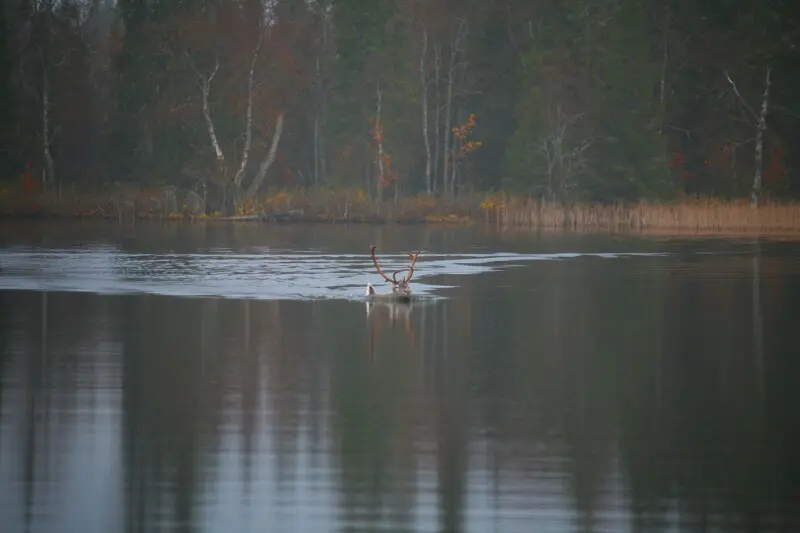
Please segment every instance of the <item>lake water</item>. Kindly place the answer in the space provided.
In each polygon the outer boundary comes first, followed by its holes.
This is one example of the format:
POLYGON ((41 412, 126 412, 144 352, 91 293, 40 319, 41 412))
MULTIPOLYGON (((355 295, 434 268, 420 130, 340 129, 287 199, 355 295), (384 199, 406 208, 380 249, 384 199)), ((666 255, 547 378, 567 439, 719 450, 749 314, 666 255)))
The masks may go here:
POLYGON ((217 532, 539 532, 800 531, 800 241, 763 238, 681 238, 508 232, 468 229, 313 226, 64 223, 2 222, 0 226, 0 521, 2 533, 217 532), (422 298, 411 306, 369 305, 361 298, 367 281, 387 290, 368 259, 370 242, 387 265, 405 266, 405 252, 423 248, 411 286, 422 298))

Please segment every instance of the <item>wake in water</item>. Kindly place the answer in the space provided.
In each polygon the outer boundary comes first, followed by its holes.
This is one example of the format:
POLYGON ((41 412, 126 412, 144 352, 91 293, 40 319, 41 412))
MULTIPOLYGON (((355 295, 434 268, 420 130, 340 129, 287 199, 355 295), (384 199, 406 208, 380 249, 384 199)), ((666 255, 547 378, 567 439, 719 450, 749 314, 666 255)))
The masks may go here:
MULTIPOLYGON (((13 248, 0 251, 0 289, 87 292, 103 294, 156 294, 160 295, 263 299, 360 299, 368 282, 376 283, 377 274, 368 254, 334 254, 267 251, 263 253, 239 254, 224 251, 200 254, 143 254, 127 253, 116 248, 99 246, 85 249, 45 249, 13 248)), ((423 281, 442 274, 455 275, 475 275, 536 260, 562 260, 588 256, 608 258, 664 255, 645 253, 591 253, 521 254, 505 253, 483 254, 427 254, 423 252, 414 275, 413 291, 416 295, 436 297, 436 290, 448 286, 427 284, 423 281)), ((381 254, 390 269, 392 265, 404 266, 407 262, 406 254, 381 254)))

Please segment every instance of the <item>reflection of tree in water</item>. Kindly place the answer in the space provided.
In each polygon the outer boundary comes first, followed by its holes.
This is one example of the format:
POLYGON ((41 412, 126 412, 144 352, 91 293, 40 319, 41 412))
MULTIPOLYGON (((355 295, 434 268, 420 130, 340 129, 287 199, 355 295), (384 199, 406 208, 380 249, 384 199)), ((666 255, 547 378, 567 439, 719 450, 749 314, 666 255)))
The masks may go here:
MULTIPOLYGON (((111 315, 123 347, 122 403, 127 531, 151 531, 165 521, 188 531, 195 527, 202 494, 217 495, 211 486, 223 466, 241 469, 244 496, 264 500, 262 477, 274 479, 278 495, 329 471, 323 461, 331 455, 334 485, 321 487, 339 496, 339 521, 348 531, 413 530, 415 507, 430 502, 428 475, 435 480, 434 501, 441 531, 463 531, 469 490, 481 491, 470 474, 485 467, 475 452, 486 439, 496 507, 530 512, 553 504, 583 530, 595 530, 623 503, 634 531, 720 526, 727 530, 776 530, 790 521, 797 498, 799 419, 796 408, 800 362, 793 354, 800 287, 771 275, 776 267, 768 258, 726 258, 727 277, 697 282, 706 267, 676 259, 675 268, 651 269, 633 259, 626 266, 607 260, 547 262, 503 273, 507 286, 497 287, 495 275, 459 277, 457 297, 392 317, 380 307, 366 318, 361 302, 270 302, 48 294, 48 337, 42 337, 42 294, 0 294, 0 384, 7 384, 9 368, 25 367, 25 397, 31 402, 20 448, 20 465, 28 464, 31 489, 60 470, 41 450, 58 448, 72 421, 61 412, 82 410, 80 389, 97 378, 101 348, 93 343, 111 315), (11 320, 22 330, 31 355, 22 366, 8 359, 11 320), (764 345, 759 351, 753 313, 758 313, 764 345), (34 357, 45 339, 50 346, 47 359, 34 357), (222 464, 230 443, 239 462, 222 464), (271 443, 275 463, 267 467, 262 459, 271 443), (306 455, 308 470, 300 469, 300 454, 306 455), (731 524, 719 524, 720 516, 731 517, 731 524), (763 353, 760 371, 754 354, 763 353)), ((268 512, 280 512, 283 495, 268 512)))
POLYGON ((276 474, 276 481, 281 491, 288 484, 294 481, 297 471, 297 461, 300 444, 300 433, 305 424, 304 418, 306 410, 305 404, 308 393, 306 378, 310 371, 311 362, 309 356, 313 341, 313 334, 307 323, 308 311, 302 302, 285 301, 259 304, 264 310, 263 317, 259 324, 267 339, 269 349, 265 350, 266 376, 266 387, 270 408, 270 427, 280 429, 272 432, 275 449, 275 459, 273 467, 276 474))
POLYGON ((44 292, 39 297, 40 303, 38 321, 40 325, 38 340, 31 339, 30 346, 34 348, 28 352, 28 363, 26 375, 25 430, 23 434, 25 443, 24 470, 24 518, 26 531, 31 529, 36 497, 35 492, 49 481, 47 464, 44 465, 43 479, 38 478, 37 460, 44 456, 46 462, 48 458, 46 454, 40 454, 43 447, 46 451, 48 447, 50 409, 49 408, 50 390, 45 382, 47 378, 48 341, 48 310, 47 301, 48 293, 44 292))
POLYGON ((433 339, 426 354, 432 356, 432 382, 428 384, 432 389, 426 396, 434 400, 435 409, 433 422, 436 442, 436 455, 440 512, 440 531, 448 533, 462 531, 467 485, 469 439, 468 435, 469 421, 469 365, 463 356, 472 352, 472 336, 469 328, 470 306, 462 306, 459 313, 454 315, 453 306, 450 301, 436 307, 432 326, 434 331, 441 331, 442 335, 433 339), (464 332, 457 335, 450 332, 464 332))
MULTIPOLYGON (((432 407, 422 388, 424 357, 429 354, 424 347, 425 339, 413 336, 423 313, 432 312, 427 308, 405 307, 398 310, 391 306, 379 306, 370 309, 369 317, 353 312, 354 304, 334 303, 331 316, 340 317, 322 326, 321 332, 326 343, 324 353, 331 358, 331 421, 337 464, 336 472, 340 476, 342 528, 355 531, 372 531, 390 524, 394 531, 412 530, 411 520, 416 498, 417 474, 433 441, 432 436, 419 433, 428 425, 425 420, 432 407), (417 340, 423 345, 423 349, 415 348, 417 340)), ((435 326, 442 325, 435 319, 435 326)))
POLYGON ((144 296, 123 298, 120 316, 123 344, 122 410, 123 414, 126 500, 127 508, 126 531, 150 531, 162 520, 181 525, 181 529, 193 530, 195 520, 195 508, 202 483, 212 478, 221 422, 223 390, 219 376, 225 375, 222 340, 226 337, 214 331, 215 323, 225 324, 215 310, 217 303, 212 300, 197 301, 144 296))
POLYGON ((244 478, 244 491, 246 496, 250 496, 255 465, 254 459, 257 452, 257 438, 259 427, 257 414, 259 410, 259 403, 261 387, 261 371, 257 344, 258 336, 253 327, 253 303, 248 300, 242 300, 239 305, 241 309, 242 351, 236 359, 237 370, 234 374, 240 376, 239 393, 240 399, 239 406, 240 426, 242 443, 240 453, 242 463, 241 467, 244 478))
POLYGON ((21 467, 23 513, 26 529, 34 527, 38 511, 52 495, 51 488, 58 485, 65 469, 66 449, 78 426, 78 412, 84 410, 90 412, 97 406, 93 397, 80 394, 83 381, 93 384, 97 383, 97 361, 84 361, 79 352, 86 343, 85 335, 93 330, 87 317, 67 313, 69 300, 62 294, 44 292, 26 293, 4 293, 2 307, 8 321, 3 320, 2 337, 4 341, 0 363, 0 399, 12 390, 19 389, 22 402, 13 406, 11 414, 20 414, 21 422, 18 432, 9 434, 18 438, 21 457, 9 460, 8 464, 16 463, 21 467), (51 332, 60 330, 65 325, 72 327, 55 337, 51 332), (6 327, 13 328, 17 338, 13 343, 6 327), (5 376, 5 371, 13 366, 16 371, 14 375, 5 376))
POLYGON ((5 386, 8 380, 8 368, 11 363, 11 339, 13 332, 14 317, 12 309, 13 301, 8 292, 0 291, 0 438, 2 438, 4 426, 3 422, 4 410, 5 386))
MULTIPOLYGON (((776 511, 790 497, 786 481, 792 476, 779 468, 797 464, 797 450, 788 451, 800 425, 785 403, 798 395, 783 384, 797 383, 797 360, 782 347, 765 345, 764 385, 756 369, 757 353, 749 301, 753 291, 750 279, 751 262, 727 259, 735 273, 722 279, 699 283, 692 268, 632 272, 613 263, 538 263, 534 282, 530 271, 508 272, 508 281, 519 275, 519 289, 503 291, 479 284, 470 291, 477 302, 490 297, 504 302, 475 319, 477 387, 489 401, 480 406, 480 422, 501 446, 490 447, 493 465, 502 465, 495 482, 526 472, 531 483, 536 485, 543 458, 550 463, 568 459, 564 470, 584 529, 592 529, 594 510, 617 505, 608 499, 621 497, 629 503, 633 530, 656 530, 671 522, 677 504, 685 525, 712 524, 722 516, 739 516, 741 524, 764 528, 767 520, 790 522, 792 515, 776 511), (487 320, 508 325, 497 330, 480 324, 487 320), (615 493, 617 468, 625 491, 615 493), (515 312, 497 316, 503 306, 515 312)), ((766 310, 763 337, 792 345, 790 323, 782 317, 798 312, 787 292, 762 290, 761 308, 766 310)))
POLYGON ((403 370, 402 361, 398 360, 399 349, 387 349, 373 367, 370 358, 365 354, 364 343, 368 342, 368 334, 364 327, 363 316, 352 312, 353 305, 348 305, 349 309, 342 309, 336 328, 350 333, 346 335, 329 334, 328 338, 334 343, 329 352, 336 360, 332 367, 331 384, 332 430, 335 440, 334 448, 338 461, 337 470, 340 475, 343 521, 348 529, 366 531, 379 526, 383 519, 386 492, 390 477, 398 473, 391 452, 392 442, 400 442, 406 436, 399 434, 402 427, 393 416, 396 405, 408 396, 406 375, 398 373, 387 379, 387 365, 395 363, 395 370, 403 370))
MULTIPOLYGON (((336 419, 334 426, 340 442, 339 456, 346 527, 368 532, 388 523, 397 531, 411 530, 413 511, 420 497, 415 487, 420 469, 434 473, 441 531, 460 531, 462 527, 468 468, 469 386, 469 366, 463 357, 472 351, 472 337, 469 328, 470 306, 461 304, 455 312, 451 303, 402 306, 377 304, 368 309, 366 338, 339 336, 332 353, 347 357, 333 368, 333 405, 336 419)), ((354 323, 347 331, 360 330, 354 323)))
POLYGON ((675 465, 675 484, 679 495, 694 493, 694 497, 686 500, 685 516, 694 523, 712 523, 720 518, 719 509, 726 509, 724 516, 739 519, 741 523, 726 526, 755 525, 767 516, 770 507, 783 496, 774 490, 772 481, 785 476, 773 461, 771 449, 785 438, 786 425, 765 424, 765 416, 768 412, 761 390, 763 377, 756 370, 757 360, 752 324, 752 289, 750 260, 728 258, 732 279, 700 284, 678 278, 668 297, 676 307, 670 314, 678 319, 669 325, 670 355, 673 359, 665 400, 674 418, 673 431, 665 434, 675 465))

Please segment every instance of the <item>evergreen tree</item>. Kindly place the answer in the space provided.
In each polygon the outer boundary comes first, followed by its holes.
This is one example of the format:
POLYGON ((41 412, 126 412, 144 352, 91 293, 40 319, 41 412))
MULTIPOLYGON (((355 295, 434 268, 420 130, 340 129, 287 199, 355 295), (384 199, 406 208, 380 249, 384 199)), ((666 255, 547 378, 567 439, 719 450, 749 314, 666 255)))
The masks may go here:
POLYGON ((4 6, 0 5, 0 175, 6 175, 12 172, 16 162, 13 160, 11 132, 13 131, 15 102, 12 81, 13 66, 11 60, 11 54, 9 38, 10 28, 6 19, 6 11, 4 6))
POLYGON ((119 51, 114 58, 114 71, 115 75, 113 135, 111 159, 117 163, 110 166, 111 172, 120 178, 132 179, 140 176, 145 169, 153 147, 145 119, 147 109, 154 99, 153 86, 150 82, 149 72, 154 54, 149 44, 148 27, 147 23, 151 18, 150 3, 146 0, 119 0, 118 7, 120 11, 122 30, 122 43, 119 51))
POLYGON ((661 132, 663 110, 658 98, 660 74, 659 64, 650 48, 649 30, 642 0, 625 0, 620 2, 612 17, 603 24, 593 24, 594 34, 588 38, 593 47, 589 55, 595 84, 590 97, 590 108, 594 121, 594 142, 591 152, 592 159, 598 163, 590 188, 592 197, 603 200, 648 198, 652 199, 663 198, 670 193, 666 138, 661 132))
POLYGON ((375 112, 377 105, 377 93, 380 88, 379 69, 387 44, 387 25, 392 13, 392 0, 336 0, 333 5, 333 22, 335 30, 336 54, 336 75, 332 92, 329 131, 334 146, 338 147, 338 157, 334 157, 333 177, 336 181, 367 185, 371 182, 371 168, 372 154, 369 119, 375 112))

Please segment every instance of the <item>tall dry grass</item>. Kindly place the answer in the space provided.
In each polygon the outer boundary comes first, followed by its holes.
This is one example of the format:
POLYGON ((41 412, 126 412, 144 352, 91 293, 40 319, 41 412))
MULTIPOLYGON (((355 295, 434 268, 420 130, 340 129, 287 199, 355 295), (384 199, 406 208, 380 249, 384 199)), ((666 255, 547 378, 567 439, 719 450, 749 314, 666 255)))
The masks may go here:
POLYGON ((800 202, 785 203, 765 202, 754 210, 748 201, 685 200, 673 203, 657 203, 643 202, 627 205, 620 204, 608 205, 589 204, 567 205, 544 203, 522 199, 508 198, 505 202, 494 205, 481 204, 485 221, 503 227, 530 228, 557 228, 581 230, 642 231, 664 230, 669 231, 800 231, 800 202))
MULTIPOLYGON (((462 194, 453 200, 420 195, 386 199, 379 204, 360 188, 295 188, 271 190, 240 207, 238 215, 259 220, 261 215, 282 214, 283 221, 332 222, 487 224, 503 228, 617 231, 716 232, 800 232, 800 203, 765 202, 757 209, 752 209, 747 201, 692 200, 686 199, 672 203, 596 204, 566 205, 542 202, 528 197, 510 195, 504 192, 485 194, 478 193, 462 194)), ((40 216, 132 219, 141 218, 204 220, 225 218, 219 213, 207 213, 203 200, 196 192, 169 187, 143 188, 117 186, 85 191, 70 188, 57 193, 41 191, 26 195, 18 185, 0 182, 0 214, 8 216, 40 216)))
POLYGON ((185 213, 196 214, 200 211, 196 194, 182 195, 173 187, 160 187, 144 188, 133 186, 107 186, 89 190, 67 187, 57 190, 42 190, 37 187, 32 191, 25 191, 19 183, 0 182, 0 215, 13 217, 20 216, 54 217, 63 218, 181 218, 185 213))

